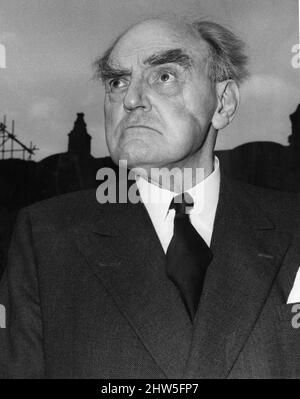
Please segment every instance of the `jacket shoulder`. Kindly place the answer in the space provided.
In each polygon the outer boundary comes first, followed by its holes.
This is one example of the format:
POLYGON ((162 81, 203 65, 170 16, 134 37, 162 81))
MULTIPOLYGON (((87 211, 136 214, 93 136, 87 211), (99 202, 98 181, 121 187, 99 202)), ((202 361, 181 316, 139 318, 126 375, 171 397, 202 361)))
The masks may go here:
POLYGON ((33 224, 50 228, 61 228, 65 229, 87 220, 87 218, 92 218, 96 211, 99 212, 99 207, 101 210, 101 205, 97 203, 96 194, 96 189, 91 189, 89 190, 84 190, 65 194, 41 201, 22 209, 20 213, 29 215, 30 218, 33 224))
POLYGON ((289 231, 298 225, 296 218, 299 218, 300 202, 300 198, 299 194, 261 187, 235 180, 230 178, 233 187, 236 193, 242 198, 247 200, 251 204, 256 206, 271 220, 278 226, 289 231))

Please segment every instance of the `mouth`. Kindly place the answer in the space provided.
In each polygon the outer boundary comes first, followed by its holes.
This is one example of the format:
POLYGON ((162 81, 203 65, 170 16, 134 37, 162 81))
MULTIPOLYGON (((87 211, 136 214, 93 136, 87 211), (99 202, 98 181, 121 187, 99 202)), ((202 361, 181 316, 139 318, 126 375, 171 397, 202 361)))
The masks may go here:
POLYGON ((131 125, 125 128, 127 129, 124 130, 137 129, 144 129, 151 130, 155 132, 160 134, 160 132, 154 128, 144 125, 131 125))

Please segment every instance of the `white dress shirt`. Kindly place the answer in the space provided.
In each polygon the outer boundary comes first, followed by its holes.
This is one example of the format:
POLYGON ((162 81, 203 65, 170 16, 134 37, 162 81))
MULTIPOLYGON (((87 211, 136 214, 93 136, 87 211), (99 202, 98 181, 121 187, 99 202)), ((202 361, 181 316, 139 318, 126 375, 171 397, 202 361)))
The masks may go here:
MULTIPOLYGON (((220 175, 219 160, 215 156, 214 165, 214 169, 212 173, 202 181, 187 191, 191 196, 194 202, 194 206, 190 212, 190 219, 193 226, 206 242, 208 246, 210 246, 213 230, 214 221, 219 197, 220 181, 220 175)), ((175 210, 173 209, 169 210, 170 203, 175 195, 179 194, 160 187, 139 176, 136 180, 137 185, 142 200, 147 210, 162 246, 165 252, 166 252, 173 235, 173 229, 175 210)))

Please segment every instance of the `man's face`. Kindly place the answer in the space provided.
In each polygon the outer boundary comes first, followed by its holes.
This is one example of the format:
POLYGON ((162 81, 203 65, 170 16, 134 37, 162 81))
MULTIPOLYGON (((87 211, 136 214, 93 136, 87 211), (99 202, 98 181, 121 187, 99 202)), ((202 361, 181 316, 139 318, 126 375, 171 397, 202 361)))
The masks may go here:
POLYGON ((127 32, 116 44, 110 56, 109 64, 111 69, 107 75, 106 81, 105 114, 106 136, 107 142, 112 158, 116 163, 120 160, 126 160, 129 167, 174 167, 182 162, 187 163, 189 159, 201 148, 205 140, 217 103, 214 87, 208 78, 205 69, 206 45, 203 41, 193 36, 182 28, 175 28, 162 21, 149 21, 138 25, 127 32))

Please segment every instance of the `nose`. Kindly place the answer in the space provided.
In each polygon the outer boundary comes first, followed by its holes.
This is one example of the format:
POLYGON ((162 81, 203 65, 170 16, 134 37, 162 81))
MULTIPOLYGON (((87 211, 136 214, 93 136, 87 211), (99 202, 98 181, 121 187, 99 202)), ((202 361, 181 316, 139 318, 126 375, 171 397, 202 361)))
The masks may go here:
POLYGON ((150 111, 151 109, 151 104, 146 92, 143 82, 140 80, 136 81, 132 80, 129 85, 123 100, 123 104, 125 112, 130 112, 138 108, 140 108, 145 111, 150 111))

